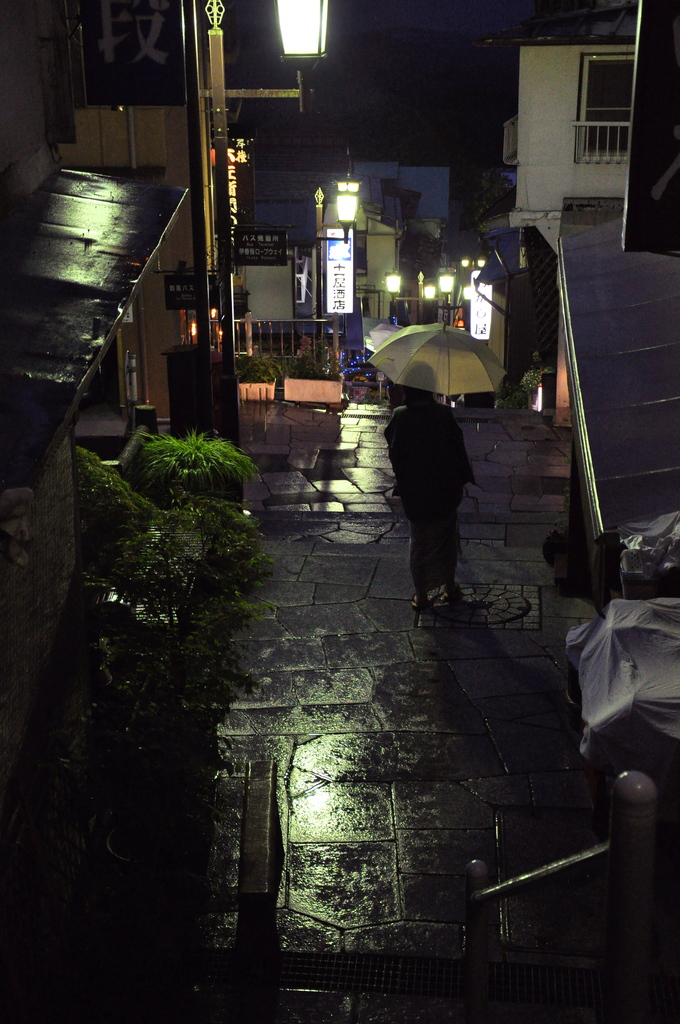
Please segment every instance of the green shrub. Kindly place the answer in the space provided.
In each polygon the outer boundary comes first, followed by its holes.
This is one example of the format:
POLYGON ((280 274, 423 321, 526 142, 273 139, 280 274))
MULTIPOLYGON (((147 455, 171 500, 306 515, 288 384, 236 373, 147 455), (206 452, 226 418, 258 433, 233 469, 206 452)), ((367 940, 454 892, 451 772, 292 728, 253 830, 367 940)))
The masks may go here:
POLYGON ((205 495, 233 497, 233 486, 244 482, 256 474, 257 468, 251 459, 228 440, 212 438, 192 430, 184 437, 178 438, 168 434, 159 435, 143 434, 141 448, 131 464, 128 478, 132 487, 161 507, 167 507, 185 500, 188 495, 205 495))
POLYGON ((134 688, 152 684, 152 688, 219 701, 224 707, 230 702, 233 686, 249 685, 248 677, 240 670, 231 637, 258 613, 245 595, 267 575, 270 561, 262 552, 259 535, 251 520, 235 505, 215 498, 192 498, 178 508, 158 511, 145 531, 131 531, 119 541, 119 555, 110 572, 111 588, 130 613, 122 615, 114 608, 99 609, 102 631, 106 637, 106 662, 113 677, 134 688))
POLYGON ((251 356, 239 355, 236 361, 236 370, 241 383, 275 383, 277 379, 281 377, 282 373, 280 362, 273 358, 255 355, 251 356))
POLYGON ((320 359, 309 353, 291 358, 287 360, 286 373, 288 377, 296 379, 323 380, 342 380, 338 364, 332 353, 324 352, 324 358, 320 359))
POLYGON ((155 514, 155 508, 148 500, 137 493, 123 480, 115 469, 105 466, 97 455, 83 448, 76 448, 76 457, 82 552, 84 564, 91 575, 106 575, 117 555, 117 546, 122 536, 129 531, 144 531, 155 514))

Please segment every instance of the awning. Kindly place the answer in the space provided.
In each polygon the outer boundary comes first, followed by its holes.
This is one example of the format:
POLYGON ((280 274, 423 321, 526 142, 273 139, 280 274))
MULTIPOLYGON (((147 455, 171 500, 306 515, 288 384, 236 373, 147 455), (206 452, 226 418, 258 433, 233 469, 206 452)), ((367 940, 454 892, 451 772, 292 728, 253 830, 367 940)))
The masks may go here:
POLYGON ((595 540, 625 523, 653 517, 680 509, 680 259, 648 253, 624 253, 621 248, 621 220, 616 220, 559 240, 559 274, 564 307, 573 422, 595 540))
POLYGON ((489 284, 506 279, 506 269, 513 277, 519 274, 528 272, 528 266, 521 266, 520 253, 520 228, 507 228, 492 230, 485 235, 485 239, 493 251, 477 278, 478 284, 489 284))
POLYGON ((35 193, 15 207, 0 225, 0 493, 8 488, 30 488, 47 449, 70 418, 136 290, 152 255, 173 223, 185 189, 65 170, 50 177, 35 193))

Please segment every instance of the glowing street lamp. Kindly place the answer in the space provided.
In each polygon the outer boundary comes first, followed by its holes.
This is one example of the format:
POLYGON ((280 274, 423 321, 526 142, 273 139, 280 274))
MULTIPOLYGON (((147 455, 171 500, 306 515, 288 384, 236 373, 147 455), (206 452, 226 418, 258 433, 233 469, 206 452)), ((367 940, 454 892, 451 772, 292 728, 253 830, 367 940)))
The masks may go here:
POLYGON ((395 271, 385 276, 385 282, 387 291, 392 295, 396 295, 399 293, 401 286, 401 275, 396 271, 395 271))
POLYGON ((301 58, 316 59, 323 57, 326 51, 326 37, 328 0, 277 0, 277 10, 282 42, 284 58, 293 60, 301 58))
POLYGON ((423 295, 425 300, 433 300, 436 296, 436 286, 433 284, 425 284, 423 290, 423 295))
POLYGON ((337 213, 338 221, 342 224, 346 231, 351 224, 355 221, 357 212, 358 202, 359 183, 350 181, 338 182, 338 194, 336 198, 337 213))
POLYGON ((444 273, 439 276, 439 286, 440 290, 443 294, 450 295, 453 290, 455 278, 451 273, 444 273))

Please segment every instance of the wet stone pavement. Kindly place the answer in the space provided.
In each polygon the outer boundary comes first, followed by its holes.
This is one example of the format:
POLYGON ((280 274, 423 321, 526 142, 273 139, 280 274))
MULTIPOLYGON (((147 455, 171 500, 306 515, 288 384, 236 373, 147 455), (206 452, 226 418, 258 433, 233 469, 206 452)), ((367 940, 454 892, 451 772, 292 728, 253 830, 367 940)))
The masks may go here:
MULTIPOLYGON (((408 563, 408 525, 395 498, 383 432, 388 417, 373 408, 349 408, 342 414, 276 404, 244 406, 243 443, 261 470, 245 496, 274 561, 270 580, 256 592, 263 616, 239 640, 243 663, 261 684, 237 702, 218 729, 226 769, 219 777, 217 835, 210 869, 216 894, 203 924, 206 945, 227 948, 234 944, 239 841, 245 765, 250 760, 276 759, 285 859, 277 912, 280 941, 284 950, 396 954, 443 959, 461 956, 465 864, 474 857, 486 860, 492 878, 509 876, 592 845, 591 806, 574 733, 569 729, 563 705, 566 631, 595 614, 588 601, 560 597, 539 545, 560 512, 568 472, 569 432, 547 426, 538 414, 481 412, 461 422, 477 480, 460 507, 462 554, 458 573, 464 604, 414 619, 408 563)), ((602 948, 602 878, 592 878, 551 884, 532 896, 515 897, 491 912, 490 957, 496 961, 594 966, 602 948)), ((460 1004, 447 1000, 282 992, 275 1021, 380 1022, 462 1020, 460 1004)), ((493 1020, 547 1021, 555 1010, 495 1005, 493 1020)), ((562 1009, 559 1021, 593 1022, 592 1010, 562 1009)))

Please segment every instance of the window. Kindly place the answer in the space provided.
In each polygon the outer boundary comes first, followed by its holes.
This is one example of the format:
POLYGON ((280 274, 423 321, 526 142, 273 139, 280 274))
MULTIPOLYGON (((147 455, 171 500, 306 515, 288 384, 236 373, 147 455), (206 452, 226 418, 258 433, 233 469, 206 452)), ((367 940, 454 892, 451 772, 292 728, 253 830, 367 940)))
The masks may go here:
POLYGON ((580 121, 601 122, 628 122, 630 117, 633 77, 633 59, 621 54, 615 55, 598 55, 586 56, 583 62, 580 121))
POLYGON ((619 54, 587 55, 583 57, 579 106, 579 120, 575 122, 576 132, 575 161, 579 163, 624 163, 627 159, 633 78, 633 55, 619 54))

